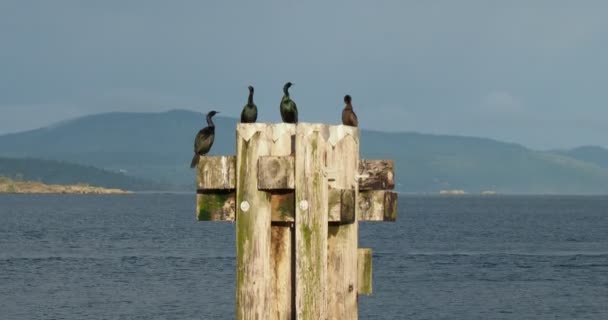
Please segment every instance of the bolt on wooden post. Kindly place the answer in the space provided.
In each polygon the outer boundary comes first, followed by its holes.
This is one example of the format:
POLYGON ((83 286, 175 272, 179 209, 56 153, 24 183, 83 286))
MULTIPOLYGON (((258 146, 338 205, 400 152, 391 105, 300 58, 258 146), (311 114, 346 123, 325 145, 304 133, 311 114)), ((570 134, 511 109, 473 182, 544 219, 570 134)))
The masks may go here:
POLYGON ((296 124, 237 124, 236 156, 205 156, 200 159, 197 178, 197 219, 203 221, 236 221, 237 282, 236 295, 236 319, 358 319, 358 294, 371 294, 372 280, 371 249, 358 248, 358 221, 395 221, 397 209, 397 194, 391 191, 394 187, 394 169, 392 160, 359 160, 359 129, 350 126, 302 123, 296 124))

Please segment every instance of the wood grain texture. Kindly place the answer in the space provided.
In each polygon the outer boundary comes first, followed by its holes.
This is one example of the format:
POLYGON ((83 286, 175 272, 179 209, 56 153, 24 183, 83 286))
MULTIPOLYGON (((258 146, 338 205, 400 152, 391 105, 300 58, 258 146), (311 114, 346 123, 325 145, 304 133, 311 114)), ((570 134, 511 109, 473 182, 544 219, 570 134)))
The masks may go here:
POLYGON ((295 201, 295 191, 271 191, 270 194, 271 212, 271 216, 272 222, 291 222, 295 221, 295 209, 294 205, 295 201))
POLYGON ((215 191, 210 193, 197 193, 197 203, 196 212, 198 221, 234 221, 236 214, 236 200, 234 191, 229 191, 219 192, 215 191))
POLYGON ((360 210, 359 221, 389 221, 393 222, 396 221, 397 215, 397 202, 398 198, 397 193, 391 191, 381 190, 374 190, 370 191, 359 191, 358 206, 360 210))
POLYGON ((328 208, 329 206, 328 219, 329 222, 336 222, 344 224, 355 222, 356 200, 356 189, 334 189, 330 187, 328 194, 328 208))
POLYGON ((260 158, 258 164, 258 188, 264 190, 275 190, 277 189, 282 190, 289 189, 293 190, 295 185, 295 164, 293 156, 266 156, 260 158))
POLYGON ((237 125, 237 156, 202 156, 197 173, 197 219, 204 221, 236 221, 237 270, 236 319, 358 319, 358 294, 372 294, 372 249, 358 249, 358 221, 395 221, 397 214, 397 193, 387 190, 394 188, 394 165, 392 160, 359 160, 359 131, 356 127, 301 123, 297 125, 284 123, 274 124, 255 123, 237 125))
POLYGON ((296 259, 295 267, 296 289, 295 303, 296 307, 296 320, 318 320, 327 318, 327 294, 326 289, 327 273, 328 187, 325 171, 326 147, 329 130, 327 125, 318 124, 298 123, 296 130, 296 158, 295 172, 296 186, 295 194, 296 208, 295 235, 296 249, 295 247, 296 259))
POLYGON ((271 313, 272 285, 271 262, 271 211, 270 204, 267 194, 257 189, 257 165, 259 157, 269 155, 271 140, 267 138, 267 125, 257 123, 253 124, 237 124, 236 195, 237 216, 236 221, 237 272, 236 315, 238 320, 270 319, 271 313))
MULTIPOLYGON (((358 319, 357 293, 358 269, 357 251, 358 243, 358 233, 357 208, 355 204, 357 189, 357 182, 354 177, 357 173, 359 158, 359 129, 348 126, 331 126, 327 158, 328 170, 332 173, 329 185, 334 197, 339 197, 339 213, 336 217, 340 223, 336 224, 330 224, 328 228, 328 274, 327 279, 328 311, 328 319, 358 319)), ((329 217, 335 216, 330 212, 329 217)))
POLYGON ((372 289, 372 250, 368 248, 358 248, 358 293, 361 294, 371 295, 373 290, 372 289))
POLYGON ((358 170, 360 176, 359 183, 359 191, 368 190, 378 190, 393 189, 395 184, 394 179, 394 160, 360 160, 358 170))
POLYGON ((233 156, 201 156, 197 169, 197 188, 200 190, 230 190, 235 189, 236 185, 235 162, 237 157, 233 156))
MULTIPOLYGON (((271 255, 272 281, 271 286, 273 295, 270 306, 271 320, 290 320, 294 318, 295 309, 293 305, 295 290, 293 263, 295 258, 293 245, 295 234, 292 223, 284 223, 271 225, 272 235, 271 241, 272 245, 271 255)), ((274 157, 290 158, 293 164, 294 139, 296 133, 294 124, 277 123, 271 125, 269 134, 272 141, 270 155, 274 157)), ((271 210, 271 220, 276 221, 282 221, 293 222, 295 215, 295 194, 294 190, 272 190, 270 194, 271 210)), ((291 168, 291 175, 295 181, 294 167, 289 164, 291 168)))

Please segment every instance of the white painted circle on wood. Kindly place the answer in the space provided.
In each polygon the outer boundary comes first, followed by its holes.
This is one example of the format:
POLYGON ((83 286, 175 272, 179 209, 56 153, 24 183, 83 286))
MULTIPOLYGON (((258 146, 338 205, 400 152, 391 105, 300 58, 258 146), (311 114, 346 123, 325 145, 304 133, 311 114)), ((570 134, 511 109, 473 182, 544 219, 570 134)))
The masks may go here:
POLYGON ((302 200, 299 205, 301 210, 307 210, 309 206, 308 201, 306 200, 302 200))
POLYGON ((242 201, 240 205, 240 207, 243 212, 247 212, 250 208, 250 206, 248 202, 246 201, 242 201))

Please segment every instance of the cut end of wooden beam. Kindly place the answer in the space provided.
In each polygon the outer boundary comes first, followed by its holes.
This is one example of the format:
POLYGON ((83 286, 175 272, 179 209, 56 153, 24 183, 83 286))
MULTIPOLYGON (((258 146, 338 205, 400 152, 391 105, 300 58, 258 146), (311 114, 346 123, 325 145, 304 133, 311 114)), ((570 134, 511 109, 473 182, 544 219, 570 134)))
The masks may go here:
POLYGON ((382 190, 378 191, 361 191, 359 194, 358 203, 360 211, 359 221, 396 221, 397 215, 397 199, 398 201, 397 193, 391 191, 382 190))
POLYGON ((393 222, 396 221, 397 217, 397 212, 398 194, 395 192, 387 192, 385 193, 384 204, 384 221, 389 221, 393 222))
POLYGON ((294 156, 261 156, 258 161, 258 189, 265 190, 289 189, 293 190, 295 186, 295 171, 294 156))
POLYGON ((351 223, 355 221, 355 190, 341 189, 336 189, 330 188, 328 194, 328 222, 338 222, 344 224, 351 223))
POLYGON ((359 161, 359 190, 379 190, 394 189, 395 182, 394 181, 394 160, 365 160, 363 159, 359 161))
POLYGON ((198 221, 235 221, 236 209, 235 192, 215 192, 213 193, 201 193, 197 194, 197 201, 196 212, 198 221))
POLYGON ((361 294, 372 295, 372 250, 368 248, 358 248, 358 293, 361 294))
POLYGON ((235 166, 236 160, 236 156, 201 156, 200 159, 197 170, 197 188, 200 190, 230 190, 235 189, 236 183, 235 166))

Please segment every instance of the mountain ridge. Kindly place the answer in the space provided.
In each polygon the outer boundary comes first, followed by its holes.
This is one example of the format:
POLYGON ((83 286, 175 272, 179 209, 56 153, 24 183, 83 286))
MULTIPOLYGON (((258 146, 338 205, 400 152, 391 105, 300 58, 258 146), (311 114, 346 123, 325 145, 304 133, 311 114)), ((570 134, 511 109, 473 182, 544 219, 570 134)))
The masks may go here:
POLYGON ((561 150, 551 151, 554 153, 568 156, 585 162, 592 163, 604 168, 608 168, 608 149, 600 146, 587 145, 578 147, 568 150, 561 150))
MULTIPOLYGON (((502 193, 541 193, 608 194, 608 169, 594 162, 563 153, 533 150, 519 144, 502 142, 496 139, 412 132, 386 132, 362 129, 360 138, 361 158, 395 159, 397 190, 407 192, 438 192, 445 189, 462 189, 473 193, 490 190, 502 193)), ((194 173, 188 166, 192 153, 192 142, 197 130, 206 125, 204 113, 175 109, 157 113, 114 112, 87 116, 66 121, 48 127, 0 136, 0 156, 29 157, 67 161, 123 172, 129 175, 166 184, 177 185, 184 189, 192 189, 194 184, 194 173)), ((235 127, 238 119, 220 116, 216 117, 216 140, 210 154, 235 154, 235 127)))
POLYGON ((64 161, 50 160, 31 158, 18 158, 0 157, 0 176, 13 179, 19 182, 27 181, 34 182, 42 182, 46 184, 63 185, 87 184, 105 188, 120 189, 138 191, 165 189, 169 186, 139 178, 127 176, 119 172, 114 172, 86 165, 70 163, 64 161))

